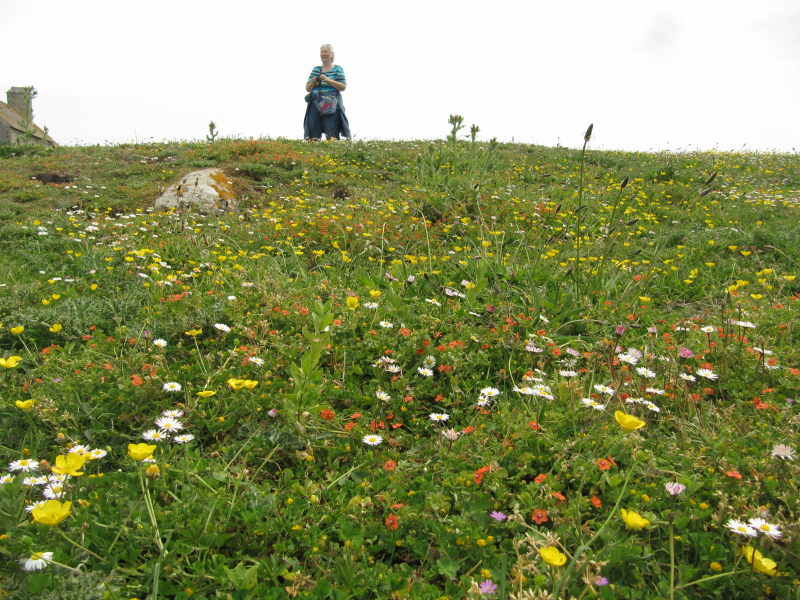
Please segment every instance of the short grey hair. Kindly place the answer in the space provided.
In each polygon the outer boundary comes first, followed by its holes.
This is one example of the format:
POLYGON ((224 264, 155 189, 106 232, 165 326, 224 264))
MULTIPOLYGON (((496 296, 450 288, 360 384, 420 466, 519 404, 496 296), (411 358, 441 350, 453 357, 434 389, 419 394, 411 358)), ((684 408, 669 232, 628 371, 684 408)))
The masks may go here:
POLYGON ((334 52, 332 45, 328 44, 323 44, 322 46, 321 44, 320 50, 324 48, 326 48, 330 51, 331 55, 331 59, 333 60, 335 55, 334 52))

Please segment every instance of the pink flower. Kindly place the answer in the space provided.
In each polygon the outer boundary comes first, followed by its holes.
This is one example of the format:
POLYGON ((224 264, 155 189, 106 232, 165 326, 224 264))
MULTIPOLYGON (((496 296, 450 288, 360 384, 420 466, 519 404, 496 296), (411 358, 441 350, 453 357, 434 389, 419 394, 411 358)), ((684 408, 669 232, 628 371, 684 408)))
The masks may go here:
POLYGON ((685 347, 681 347, 679 351, 679 353, 680 357, 686 359, 693 358, 695 355, 691 349, 685 347))
POLYGON ((685 485, 675 482, 665 482, 666 491, 671 495, 674 496, 681 494, 686 488, 685 485))

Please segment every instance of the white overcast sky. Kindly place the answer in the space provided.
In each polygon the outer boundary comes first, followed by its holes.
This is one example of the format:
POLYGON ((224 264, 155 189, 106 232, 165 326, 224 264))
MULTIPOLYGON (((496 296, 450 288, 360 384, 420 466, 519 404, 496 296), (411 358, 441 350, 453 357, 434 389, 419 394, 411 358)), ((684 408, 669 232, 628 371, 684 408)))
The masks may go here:
POLYGON ((344 100, 355 139, 435 139, 448 134, 447 117, 455 112, 481 128, 480 138, 550 145, 579 146, 588 123, 595 123, 594 148, 633 150, 800 150, 800 0, 562 0, 490 1, 414 0, 386 3, 375 0, 300 1, 112 0, 0 0, 0 95, 11 86, 33 85, 39 93, 34 105, 35 121, 63 145, 203 139, 212 119, 223 137, 302 137, 304 84, 324 42, 332 44, 349 81, 344 100))

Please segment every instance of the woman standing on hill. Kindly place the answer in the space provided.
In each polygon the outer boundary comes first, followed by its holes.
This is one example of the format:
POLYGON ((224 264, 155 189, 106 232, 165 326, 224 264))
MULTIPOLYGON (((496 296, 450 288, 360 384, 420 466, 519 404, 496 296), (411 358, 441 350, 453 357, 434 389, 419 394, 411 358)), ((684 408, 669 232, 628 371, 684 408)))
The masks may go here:
POLYGON ((307 107, 304 122, 304 136, 305 140, 314 139, 320 140, 323 132, 327 139, 344 137, 349 139, 350 135, 349 123, 347 119, 342 101, 341 92, 345 90, 347 85, 343 67, 333 64, 334 54, 332 46, 328 44, 323 44, 320 49, 321 66, 315 66, 312 70, 306 84, 306 91, 309 92, 306 97, 307 107))

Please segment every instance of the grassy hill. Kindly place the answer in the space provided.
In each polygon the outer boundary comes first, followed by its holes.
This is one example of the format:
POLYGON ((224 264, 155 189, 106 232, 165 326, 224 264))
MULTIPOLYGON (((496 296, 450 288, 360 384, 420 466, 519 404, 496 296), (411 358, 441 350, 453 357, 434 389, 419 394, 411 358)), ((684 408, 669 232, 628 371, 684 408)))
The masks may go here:
POLYGON ((0 505, 3 592, 13 598, 740 598, 788 598, 798 593, 798 382, 800 166, 796 155, 707 153, 621 153, 459 140, 456 121, 445 141, 308 143, 279 139, 44 149, 0 148, 0 423, 2 427, 0 505), (240 198, 238 214, 157 213, 150 207, 160 191, 194 169, 222 167, 240 198))

